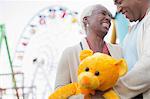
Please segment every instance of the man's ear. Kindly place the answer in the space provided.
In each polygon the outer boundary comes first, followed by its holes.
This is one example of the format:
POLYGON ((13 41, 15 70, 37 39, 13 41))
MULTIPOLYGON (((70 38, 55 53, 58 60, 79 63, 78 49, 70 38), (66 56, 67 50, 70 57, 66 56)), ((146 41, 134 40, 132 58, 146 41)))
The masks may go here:
POLYGON ((86 57, 91 56, 93 55, 93 51, 88 49, 84 50, 83 49, 80 53, 80 61, 81 61, 86 58, 86 57))
POLYGON ((127 73, 128 69, 127 64, 125 60, 126 59, 120 59, 119 61, 118 59, 116 63, 115 61, 115 65, 119 67, 119 75, 120 77, 125 75, 127 73))

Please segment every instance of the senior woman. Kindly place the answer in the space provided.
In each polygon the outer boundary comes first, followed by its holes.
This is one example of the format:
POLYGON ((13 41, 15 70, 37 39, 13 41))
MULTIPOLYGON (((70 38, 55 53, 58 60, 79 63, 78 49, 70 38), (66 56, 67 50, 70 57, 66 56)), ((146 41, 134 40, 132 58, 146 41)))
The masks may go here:
POLYGON ((80 43, 74 46, 65 49, 62 55, 58 65, 56 77, 55 88, 57 88, 73 82, 77 82, 77 71, 79 63, 79 55, 81 50, 86 49, 90 49, 94 52, 99 52, 107 54, 113 56, 111 57, 119 58, 119 56, 117 56, 116 50, 113 48, 115 47, 110 44, 107 44, 104 40, 104 38, 108 32, 109 29, 111 25, 111 20, 112 16, 110 12, 103 6, 99 4, 95 5, 93 5, 86 8, 85 9, 81 15, 81 23, 82 27, 85 31, 87 35, 80 43))

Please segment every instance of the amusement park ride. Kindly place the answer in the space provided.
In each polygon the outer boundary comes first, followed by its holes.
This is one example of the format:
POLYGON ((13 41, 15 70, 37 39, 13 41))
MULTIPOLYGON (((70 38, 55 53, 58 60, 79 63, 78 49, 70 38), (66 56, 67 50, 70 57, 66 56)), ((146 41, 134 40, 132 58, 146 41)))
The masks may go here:
POLYGON ((2 39, 0 39, 1 41, 4 40, 6 45, 9 58, 11 73, 0 74, 0 81, 7 77, 8 79, 12 78, 12 82, 7 84, 11 85, 13 81, 13 86, 11 87, 7 87, 9 86, 4 87, 5 84, 1 84, 1 81, 0 82, 0 97, 3 99, 9 99, 8 97, 6 98, 5 97, 10 95, 9 90, 11 90, 12 91, 10 99, 43 99, 47 99, 48 95, 52 92, 54 84, 56 68, 59 58, 64 48, 73 44, 77 43, 81 38, 85 36, 80 30, 79 24, 77 18, 78 20, 78 12, 74 11, 72 11, 64 7, 58 6, 52 6, 45 8, 40 11, 34 16, 32 18, 25 27, 20 37, 17 45, 15 49, 14 57, 12 58, 11 58, 9 50, 7 38, 5 34, 5 26, 1 24, 0 30, 1 28, 2 39))

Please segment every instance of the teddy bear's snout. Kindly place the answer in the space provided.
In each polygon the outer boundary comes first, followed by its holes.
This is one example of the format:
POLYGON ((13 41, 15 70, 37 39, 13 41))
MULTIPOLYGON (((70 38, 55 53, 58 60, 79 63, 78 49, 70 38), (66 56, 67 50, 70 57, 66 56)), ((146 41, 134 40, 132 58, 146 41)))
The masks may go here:
POLYGON ((92 73, 88 72, 83 72, 85 73, 81 73, 78 77, 78 79, 79 83, 78 81, 79 85, 80 85, 84 88, 88 88, 95 89, 99 86, 99 81, 97 77, 94 77, 96 76, 92 73))
POLYGON ((82 79, 82 82, 80 82, 84 85, 90 85, 90 80, 88 76, 84 76, 82 79))

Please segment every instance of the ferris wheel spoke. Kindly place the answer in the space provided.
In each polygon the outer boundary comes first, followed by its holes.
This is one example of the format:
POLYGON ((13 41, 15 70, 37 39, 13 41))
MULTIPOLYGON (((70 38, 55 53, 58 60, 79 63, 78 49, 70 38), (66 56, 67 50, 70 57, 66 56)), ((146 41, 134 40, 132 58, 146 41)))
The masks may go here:
POLYGON ((30 93, 32 93, 36 99, 47 99, 46 96, 49 92, 49 95, 52 91, 54 84, 55 77, 58 61, 62 52, 66 47, 76 43, 84 36, 80 31, 81 31, 79 26, 78 19, 78 14, 76 11, 72 11, 64 7, 58 6, 51 6, 41 10, 34 16, 31 19, 25 27, 22 34, 21 34, 20 38, 16 47, 16 50, 13 61, 13 65, 22 67, 22 71, 24 72, 25 78, 25 85, 31 86, 35 87, 35 93, 34 93, 32 88, 27 90, 27 99, 29 98, 30 93))

